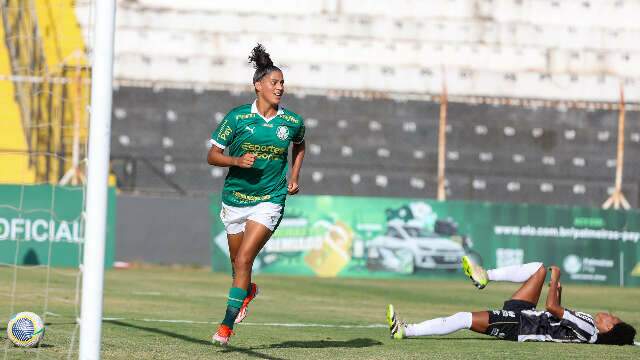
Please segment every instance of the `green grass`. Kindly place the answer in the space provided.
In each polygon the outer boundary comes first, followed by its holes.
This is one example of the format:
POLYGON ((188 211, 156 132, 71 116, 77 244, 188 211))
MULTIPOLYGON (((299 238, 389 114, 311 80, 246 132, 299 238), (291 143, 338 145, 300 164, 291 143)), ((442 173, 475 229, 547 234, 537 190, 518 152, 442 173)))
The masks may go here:
MULTIPOLYGON (((403 319, 415 322, 460 311, 471 311, 500 307, 515 289, 516 284, 492 284, 485 290, 479 291, 466 281, 329 279, 302 277, 256 276, 255 280, 262 286, 262 292, 253 304, 245 324, 238 325, 231 345, 226 350, 212 346, 209 339, 224 311, 229 280, 228 276, 199 269, 153 267, 139 269, 107 271, 105 281, 104 316, 118 319, 103 322, 102 359, 311 359, 562 359, 566 358, 589 359, 640 358, 640 347, 617 347, 593 345, 538 343, 517 343, 502 341, 468 331, 462 331, 449 336, 395 341, 390 339, 386 328, 281 327, 267 324, 272 323, 289 323, 343 325, 384 324, 385 304, 392 302, 403 319), (153 321, 153 319, 190 320, 203 323, 176 323, 153 321)), ((71 347, 73 358, 77 358, 77 340, 72 347, 70 343, 75 328, 75 271, 52 269, 48 301, 48 311, 55 314, 46 316, 47 330, 42 348, 25 350, 9 346, 5 326, 10 314, 13 269, 0 266, 0 359, 66 359, 71 347)), ((640 290, 569 285, 564 288, 563 303, 569 307, 592 313, 609 309, 640 330, 640 290)), ((14 312, 27 310, 42 313, 45 304, 44 291, 46 268, 19 268, 14 312)))

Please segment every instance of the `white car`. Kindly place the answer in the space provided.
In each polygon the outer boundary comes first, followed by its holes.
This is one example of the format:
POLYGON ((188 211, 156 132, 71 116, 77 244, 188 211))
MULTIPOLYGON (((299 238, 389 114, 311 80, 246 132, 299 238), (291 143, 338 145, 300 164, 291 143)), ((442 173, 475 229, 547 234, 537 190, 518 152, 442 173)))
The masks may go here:
POLYGON ((456 269, 460 267, 461 258, 466 254, 462 245, 446 237, 426 231, 422 228, 404 223, 397 223, 389 222, 386 233, 375 238, 368 244, 368 255, 370 263, 375 262, 384 267, 392 267, 393 261, 390 257, 401 258, 411 261, 408 265, 412 272, 415 268, 430 269, 456 269))

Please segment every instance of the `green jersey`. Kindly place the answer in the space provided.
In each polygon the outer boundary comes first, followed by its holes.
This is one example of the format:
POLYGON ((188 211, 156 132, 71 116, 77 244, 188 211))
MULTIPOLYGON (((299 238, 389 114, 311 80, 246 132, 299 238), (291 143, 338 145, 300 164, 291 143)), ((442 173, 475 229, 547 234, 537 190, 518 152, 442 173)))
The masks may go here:
POLYGON ((252 206, 262 202, 270 202, 283 205, 287 194, 287 166, 288 149, 291 142, 298 144, 304 140, 305 129, 302 117, 295 113, 281 107, 277 110, 277 115, 269 120, 264 118, 258 113, 255 101, 253 104, 246 104, 235 108, 228 113, 211 136, 212 145, 223 149, 228 148, 228 155, 234 157, 239 157, 246 153, 256 154, 256 158, 252 168, 231 167, 225 180, 222 193, 222 201, 226 204, 232 206, 252 206))

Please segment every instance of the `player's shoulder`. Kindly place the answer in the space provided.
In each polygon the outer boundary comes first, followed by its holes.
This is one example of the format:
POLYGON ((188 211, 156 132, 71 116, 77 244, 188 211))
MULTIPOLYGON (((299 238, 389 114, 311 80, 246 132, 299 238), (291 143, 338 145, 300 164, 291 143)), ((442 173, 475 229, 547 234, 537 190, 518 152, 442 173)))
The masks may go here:
POLYGON ((595 318, 593 315, 583 312, 565 308, 563 315, 563 319, 573 323, 585 323, 595 327, 595 318))
POLYGON ((227 119, 235 120, 239 120, 246 117, 251 115, 252 114, 251 110, 252 106, 252 104, 242 104, 242 105, 235 107, 228 112, 226 116, 227 119))
POLYGON ((594 316, 588 313, 583 312, 565 308, 565 314, 567 313, 585 321, 592 323, 594 323, 594 316))
POLYGON ((280 116, 287 121, 297 125, 301 125, 305 122, 302 116, 289 109, 285 107, 281 107, 283 112, 280 116))

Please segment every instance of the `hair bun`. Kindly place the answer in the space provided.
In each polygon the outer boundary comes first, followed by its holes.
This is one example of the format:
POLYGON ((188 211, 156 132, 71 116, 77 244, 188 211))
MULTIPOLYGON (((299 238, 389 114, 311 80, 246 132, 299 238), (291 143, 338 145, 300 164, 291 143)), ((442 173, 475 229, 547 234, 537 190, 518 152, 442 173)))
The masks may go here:
POLYGON ((273 67, 273 63, 271 59, 269 54, 265 50, 264 46, 258 43, 252 50, 251 54, 248 59, 249 59, 249 63, 253 63, 253 65, 256 70, 261 69, 273 67))

